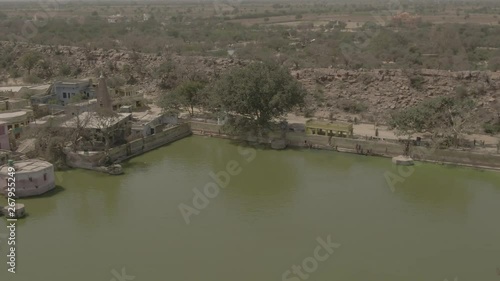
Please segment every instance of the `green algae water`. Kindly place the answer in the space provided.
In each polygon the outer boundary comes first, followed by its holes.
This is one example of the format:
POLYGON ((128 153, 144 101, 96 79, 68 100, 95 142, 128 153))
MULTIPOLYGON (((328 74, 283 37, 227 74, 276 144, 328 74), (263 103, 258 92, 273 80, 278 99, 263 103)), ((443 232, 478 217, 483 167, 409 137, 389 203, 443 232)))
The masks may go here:
MULTIPOLYGON (((124 165, 125 175, 111 176, 88 171, 75 170, 57 173, 57 189, 44 197, 17 200, 25 205, 29 216, 17 223, 17 274, 7 273, 7 244, 4 236, 0 236, 0 280, 25 281, 130 281, 134 280, 211 281, 270 281, 274 280, 361 281, 430 281, 456 280, 500 281, 500 173, 428 164, 415 167, 415 172, 391 189, 384 176, 388 171, 398 172, 387 159, 311 150, 292 150, 278 151, 240 146, 229 141, 202 137, 190 137, 133 159, 124 165), (218 192, 213 183, 221 171, 230 175, 218 192), (321 243, 335 243, 335 247, 327 249, 321 243), (205 186, 210 196, 204 197, 205 186)), ((7 233, 5 218, 0 218, 0 234, 7 233)))

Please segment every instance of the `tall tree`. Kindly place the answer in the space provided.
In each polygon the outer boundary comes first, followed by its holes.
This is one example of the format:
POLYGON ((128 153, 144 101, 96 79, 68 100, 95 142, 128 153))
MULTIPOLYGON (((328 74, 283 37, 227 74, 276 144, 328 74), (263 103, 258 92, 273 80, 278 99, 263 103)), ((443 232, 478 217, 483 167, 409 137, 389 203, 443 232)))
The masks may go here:
POLYGON ((41 59, 41 55, 39 53, 35 52, 28 52, 20 58, 20 62, 22 66, 23 67, 27 69, 29 75, 31 74, 31 70, 38 64, 41 59))
POLYGON ((301 84, 291 75, 287 69, 275 63, 269 62, 256 62, 241 68, 232 70, 211 84, 208 89, 210 96, 211 108, 218 112, 222 112, 230 116, 230 120, 229 125, 242 131, 252 130, 256 133, 261 134, 265 129, 269 129, 274 122, 285 115, 295 107, 303 105, 306 92, 301 84))
POLYGON ((205 96, 203 91, 204 85, 202 82, 194 81, 190 80, 186 80, 176 87, 172 92, 164 94, 160 99, 159 104, 164 110, 165 112, 174 113, 178 113, 183 110, 187 110, 191 116, 194 116, 194 112, 195 108, 203 105, 205 101, 205 96))

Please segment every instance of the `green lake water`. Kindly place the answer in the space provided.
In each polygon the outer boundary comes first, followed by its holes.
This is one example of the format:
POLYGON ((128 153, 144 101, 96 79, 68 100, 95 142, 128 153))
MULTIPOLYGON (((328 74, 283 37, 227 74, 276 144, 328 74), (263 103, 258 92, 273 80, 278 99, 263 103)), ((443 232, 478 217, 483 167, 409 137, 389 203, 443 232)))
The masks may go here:
MULTIPOLYGON (((499 281, 500 259, 500 173, 427 164, 414 167, 414 172, 391 189, 383 174, 399 172, 387 159, 311 150, 292 150, 278 151, 240 146, 229 141, 211 138, 190 137, 130 160, 124 165, 125 175, 111 176, 89 171, 75 170, 57 173, 57 190, 44 197, 17 200, 25 205, 30 216, 17 223, 17 274, 7 273, 6 241, 0 237, 0 280, 25 281, 241 281, 306 280, 293 272, 283 277, 285 272, 313 257, 319 238, 341 244, 307 275, 307 280, 329 281, 499 281), (193 207, 194 188, 203 192, 205 185, 214 186, 211 174, 229 169, 236 175, 229 176, 229 184, 211 198, 197 202, 209 205, 190 216, 188 225, 179 208, 180 204, 186 208, 193 207), (122 279, 115 277, 123 271, 129 276, 122 279)), ((0 234, 7 232, 5 218, 0 218, 0 234)), ((0 205, 6 205, 3 197, 0 205)))

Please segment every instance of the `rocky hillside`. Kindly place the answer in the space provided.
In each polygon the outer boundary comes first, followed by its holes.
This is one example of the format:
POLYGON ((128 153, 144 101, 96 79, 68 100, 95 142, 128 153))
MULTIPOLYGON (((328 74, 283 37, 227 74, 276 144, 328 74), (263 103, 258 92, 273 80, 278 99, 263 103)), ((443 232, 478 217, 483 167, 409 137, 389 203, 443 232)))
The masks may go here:
POLYGON ((478 105, 477 110, 483 123, 495 117, 499 112, 499 106, 500 72, 454 72, 434 70, 419 70, 415 71, 395 70, 368 70, 348 71, 340 69, 304 69, 293 73, 309 88, 317 110, 316 115, 328 116, 331 111, 340 114, 344 112, 356 113, 374 121, 381 120, 392 111, 414 105, 425 99, 443 95, 467 95, 473 97, 478 105))
MULTIPOLYGON (((355 117, 372 122, 383 122, 391 111, 414 105, 425 99, 441 95, 470 95, 478 102, 477 112, 482 117, 478 125, 493 119, 498 113, 500 81, 500 73, 484 72, 453 72, 434 70, 394 70, 390 69, 349 71, 340 69, 313 68, 309 69, 292 70, 292 74, 308 88, 309 92, 307 115, 329 118, 350 119, 355 117)), ((174 86, 176 82, 193 73, 212 79, 232 67, 249 63, 238 59, 207 57, 185 57, 161 54, 145 54, 118 50, 88 49, 75 47, 30 45, 0 42, 0 48, 4 49, 11 48, 15 56, 19 57, 27 51, 36 51, 43 54, 43 60, 48 62, 50 69, 38 67, 35 72, 41 74, 48 71, 53 73, 52 77, 44 79, 48 82, 57 77, 63 65, 70 65, 72 77, 95 77, 104 71, 109 77, 121 77, 124 83, 135 83, 152 100, 159 94, 174 86)))

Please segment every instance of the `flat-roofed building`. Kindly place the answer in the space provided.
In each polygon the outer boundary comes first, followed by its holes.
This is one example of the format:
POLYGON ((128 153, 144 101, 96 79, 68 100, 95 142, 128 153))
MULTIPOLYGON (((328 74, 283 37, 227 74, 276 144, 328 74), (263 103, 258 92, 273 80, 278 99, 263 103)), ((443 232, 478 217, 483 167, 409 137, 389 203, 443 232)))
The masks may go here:
POLYGON ((351 123, 339 122, 334 122, 318 120, 308 120, 306 123, 306 134, 313 135, 335 136, 342 137, 353 137, 353 126, 351 123))
POLYGON ((65 105, 71 102, 75 98, 80 97, 83 99, 91 99, 95 97, 96 89, 97 86, 93 83, 91 79, 87 79, 83 80, 71 80, 57 81, 53 83, 52 92, 55 97, 61 104, 65 105))
POLYGON ((15 138, 19 138, 22 131, 23 127, 27 126, 34 120, 33 111, 27 109, 23 110, 8 112, 0 112, 0 122, 5 122, 7 125, 7 129, 12 132, 15 138))
POLYGON ((3 150, 10 150, 10 144, 8 131, 7 127, 7 123, 5 122, 0 121, 0 149, 3 150))
POLYGON ((11 181, 9 179, 9 167, 14 167, 15 171, 15 196, 16 198, 40 195, 49 191, 55 188, 54 168, 52 164, 43 160, 33 159, 25 160, 14 162, 10 159, 9 163, 0 167, 0 192, 5 195, 7 194, 8 185, 11 181))
POLYGON ((84 135, 91 139, 104 143, 108 141, 108 145, 112 146, 118 143, 124 143, 126 139, 131 133, 131 113, 114 113, 105 115, 101 115, 95 112, 83 112, 61 124, 61 129, 74 129, 79 128, 85 133, 81 134, 84 135))
POLYGON ((131 109, 143 107, 145 98, 144 100, 143 94, 138 91, 136 87, 132 86, 120 86, 122 87, 112 88, 109 91, 112 102, 112 106, 114 111, 120 110, 121 107, 126 106, 130 106, 131 109))

